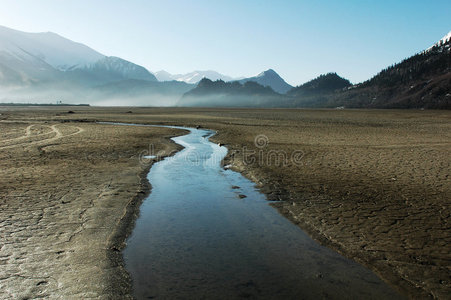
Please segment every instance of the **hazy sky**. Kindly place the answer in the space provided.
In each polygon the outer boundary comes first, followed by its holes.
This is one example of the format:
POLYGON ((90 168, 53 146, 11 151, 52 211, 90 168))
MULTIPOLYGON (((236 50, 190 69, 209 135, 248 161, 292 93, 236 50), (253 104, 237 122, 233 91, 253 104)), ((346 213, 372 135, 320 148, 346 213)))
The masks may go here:
POLYGON ((298 85, 323 73, 334 71, 356 83, 367 79, 385 67, 430 46, 451 30, 451 1, 384 0, 298 1, 231 0, 227 1, 203 0, 180 1, 160 0, 72 0, 0 0, 0 25, 31 32, 52 31, 72 40, 83 43, 104 54, 118 56, 142 65, 151 71, 166 70, 172 73, 185 73, 190 71, 212 69, 231 76, 250 76, 272 67, 291 84, 298 85))

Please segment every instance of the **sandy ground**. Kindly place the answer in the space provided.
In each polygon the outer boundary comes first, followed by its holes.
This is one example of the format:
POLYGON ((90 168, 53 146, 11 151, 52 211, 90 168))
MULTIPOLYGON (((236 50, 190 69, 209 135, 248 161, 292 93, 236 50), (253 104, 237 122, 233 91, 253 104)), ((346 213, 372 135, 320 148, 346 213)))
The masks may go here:
POLYGON ((129 291, 129 280, 121 265, 120 250, 134 213, 120 221, 127 206, 136 207, 145 189, 138 176, 144 171, 138 160, 139 152, 151 142, 168 153, 175 146, 163 138, 176 132, 171 130, 99 125, 82 122, 59 123, 63 120, 95 120, 194 126, 199 125, 219 131, 214 139, 227 145, 231 152, 225 162, 255 181, 270 199, 282 200, 273 206, 320 242, 369 267, 404 294, 413 298, 435 297, 445 299, 451 294, 451 236, 450 232, 451 158, 451 111, 280 110, 89 108, 73 108, 75 114, 67 114, 67 108, 16 109, 0 111, 1 165, 0 209, 2 242, 0 250, 0 290, 9 295, 68 295, 91 296, 126 295, 129 291))

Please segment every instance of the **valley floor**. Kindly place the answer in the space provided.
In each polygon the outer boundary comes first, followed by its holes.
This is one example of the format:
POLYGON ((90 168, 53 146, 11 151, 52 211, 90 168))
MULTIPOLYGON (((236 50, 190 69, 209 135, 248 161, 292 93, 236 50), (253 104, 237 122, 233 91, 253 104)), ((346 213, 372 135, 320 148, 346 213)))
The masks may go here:
POLYGON ((413 297, 432 296, 445 299, 451 292, 450 233, 451 157, 451 111, 361 110, 198 109, 128 108, 76 107, 73 114, 67 114, 68 108, 0 108, 0 154, 1 160, 0 213, 2 242, 0 253, 2 263, 0 281, 1 298, 12 296, 35 297, 39 295, 54 295, 105 296, 129 293, 129 279, 121 264, 120 250, 146 188, 139 177, 150 166, 141 163, 138 155, 152 144, 166 155, 177 147, 167 139, 181 132, 169 129, 114 126, 79 121, 106 121, 193 126, 201 126, 219 131, 214 140, 226 144, 230 152, 225 162, 255 181, 271 200, 282 200, 272 205, 320 242, 369 267, 404 294, 413 297))

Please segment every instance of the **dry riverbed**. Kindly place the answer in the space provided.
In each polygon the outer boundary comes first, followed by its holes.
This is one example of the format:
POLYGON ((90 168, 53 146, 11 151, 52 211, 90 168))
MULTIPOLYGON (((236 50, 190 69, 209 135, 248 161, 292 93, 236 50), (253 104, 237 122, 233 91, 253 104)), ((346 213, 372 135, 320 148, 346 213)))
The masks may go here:
POLYGON ((176 147, 166 138, 181 133, 170 129, 101 125, 79 121, 92 120, 194 126, 199 125, 219 131, 214 140, 226 144, 230 151, 226 162, 256 182, 270 199, 283 200, 273 205, 282 213, 322 243, 366 265, 404 294, 413 297, 434 297, 446 299, 451 293, 450 263, 451 127, 451 111, 280 110, 97 108, 77 108, 73 114, 67 114, 68 108, 29 108, 1 109, 0 126, 1 185, 0 190, 0 229, 2 240, 0 251, 0 298, 72 295, 76 297, 129 295, 129 279, 121 264, 119 252, 140 201, 147 190, 140 177, 145 170, 137 157, 153 143, 156 152, 163 149, 167 155, 176 147))

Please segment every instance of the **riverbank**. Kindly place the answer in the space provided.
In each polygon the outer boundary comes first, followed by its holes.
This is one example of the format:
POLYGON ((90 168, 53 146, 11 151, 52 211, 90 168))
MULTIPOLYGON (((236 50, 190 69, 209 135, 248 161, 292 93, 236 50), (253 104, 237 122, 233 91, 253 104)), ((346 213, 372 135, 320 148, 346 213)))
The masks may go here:
MULTIPOLYGON (((366 265, 403 293, 413 298, 437 297, 445 299, 450 293, 450 250, 451 238, 449 234, 451 185, 449 172, 451 165, 449 146, 451 142, 451 111, 353 110, 286 110, 206 109, 76 108, 71 115, 60 109, 32 110, 24 108, 14 112, 2 111, 1 118, 21 117, 36 120, 36 115, 41 111, 41 119, 57 121, 72 120, 92 120, 205 127, 217 130, 218 134, 213 139, 226 145, 229 150, 229 163, 257 183, 270 199, 284 200, 275 204, 280 211, 322 243, 366 265), (279 164, 272 155, 271 163, 257 160, 251 163, 243 158, 244 151, 261 152, 266 159, 269 153, 282 150, 290 159, 295 152, 299 154, 299 161, 279 164), (257 136, 262 137, 263 144, 254 144, 257 136)), ((109 134, 110 143, 122 145, 116 152, 127 151, 129 136, 144 137, 139 128, 114 138, 109 134)), ((24 187, 11 194, 10 199, 21 199, 27 193, 24 187)), ((53 178, 67 170, 56 168, 56 163, 46 170, 53 170, 53 178)), ((34 186, 43 184, 34 177, 24 183, 34 186)), ((56 181, 52 185, 58 195, 56 188, 62 182, 56 181)), ((54 265, 57 258, 49 255, 49 259, 54 265)), ((90 268, 87 273, 99 270, 90 268)), ((83 170, 73 169, 83 175, 83 170)), ((128 200, 135 196, 130 193, 128 200)))
POLYGON ((241 125, 236 131, 222 130, 216 139, 227 144, 231 150, 225 162, 256 182, 269 199, 282 201, 271 205, 321 243, 367 266, 402 293, 413 298, 425 298, 430 297, 446 299, 450 293, 450 237, 449 233, 451 184, 449 173, 451 164, 449 148, 451 144, 449 113, 432 112, 431 115, 399 111, 354 111, 342 113, 331 111, 316 112, 300 111, 298 116, 292 115, 297 121, 287 121, 283 113, 263 113, 263 120, 241 125), (254 160, 249 159, 249 153, 255 153, 254 160), (284 164, 281 157, 288 158, 284 164), (258 143, 263 139, 264 146, 258 143))
POLYGON ((149 193, 150 185, 144 177, 153 162, 141 163, 138 156, 152 145, 163 157, 180 148, 169 140, 170 136, 178 135, 181 131, 163 128, 132 128, 121 126, 99 125, 87 122, 57 122, 47 113, 29 116, 16 113, 8 113, 8 118, 0 121, 0 156, 1 174, 0 197, 1 264, 0 275, 0 299, 52 298, 131 298, 131 282, 128 274, 124 269, 121 252, 126 237, 131 230, 142 200, 149 193))

